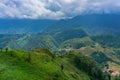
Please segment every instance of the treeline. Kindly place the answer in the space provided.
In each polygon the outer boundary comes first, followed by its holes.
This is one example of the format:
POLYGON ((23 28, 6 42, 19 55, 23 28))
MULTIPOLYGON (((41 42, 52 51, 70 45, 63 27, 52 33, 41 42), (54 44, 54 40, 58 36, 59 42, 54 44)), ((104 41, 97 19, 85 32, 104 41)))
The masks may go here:
POLYGON ((71 56, 71 60, 74 60, 72 61, 75 66, 79 69, 85 72, 90 76, 91 76, 91 80, 110 80, 111 76, 107 73, 104 73, 102 69, 99 65, 100 64, 98 64, 93 60, 92 59, 81 54, 77 54, 73 52, 72 51, 69 55, 69 59, 71 56))
POLYGON ((120 36, 114 35, 107 35, 103 34, 105 35, 96 36, 92 37, 92 39, 100 44, 101 44, 102 47, 110 47, 119 48, 120 46, 120 36))
POLYGON ((111 59, 106 56, 105 53, 104 53, 100 51, 96 51, 92 53, 91 56, 96 62, 101 63, 109 61, 111 61, 111 59))

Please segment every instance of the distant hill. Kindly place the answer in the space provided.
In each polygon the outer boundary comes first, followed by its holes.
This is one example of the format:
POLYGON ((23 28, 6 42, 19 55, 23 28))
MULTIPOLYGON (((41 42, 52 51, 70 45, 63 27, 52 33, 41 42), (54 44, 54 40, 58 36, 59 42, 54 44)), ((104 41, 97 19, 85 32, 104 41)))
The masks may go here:
POLYGON ((80 28, 84 30, 84 31, 90 35, 99 35, 104 33, 109 34, 115 34, 119 35, 120 34, 119 29, 120 31, 120 15, 118 14, 87 14, 83 15, 80 15, 72 18, 72 19, 56 20, 38 20, 22 19, 0 19, 0 34, 25 34, 34 33, 49 32, 61 30, 62 31, 63 29, 70 28, 80 28))
POLYGON ((52 30, 47 32, 47 33, 44 34, 48 34, 54 37, 55 40, 60 44, 65 41, 71 39, 77 38, 81 38, 87 36, 88 36, 86 32, 83 30, 79 28, 64 28, 66 29, 52 31, 52 30))
POLYGON ((52 24, 56 22, 55 20, 37 20, 23 19, 0 19, 0 34, 24 34, 35 33, 39 33, 43 31, 45 29, 52 24))
POLYGON ((18 40, 19 38, 25 36, 22 34, 23 35, 15 34, 0 34, 0 48, 4 48, 9 47, 12 49, 21 49, 17 43, 16 42, 17 38, 18 40))
POLYGON ((77 27, 75 28, 80 28, 84 30, 90 35, 99 35, 104 33, 109 34, 115 34, 119 35, 120 34, 119 30, 120 32, 120 15, 116 14, 85 14, 87 15, 83 15, 77 16, 71 19, 61 20, 55 23, 50 27, 49 26, 47 30, 50 31, 48 30, 52 31, 57 30, 62 30, 68 28, 73 28, 77 27))
POLYGON ((1 35, 0 40, 1 40, 0 45, 1 48, 5 48, 8 47, 12 49, 17 49, 28 50, 40 48, 47 48, 53 51, 57 51, 62 43, 67 40, 68 40, 76 38, 82 38, 88 36, 82 29, 77 29, 71 28, 73 29, 67 29, 60 31, 62 30, 55 32, 42 33, 34 34, 22 34, 16 35, 18 34, 14 35, 1 35))
POLYGON ((120 42, 119 44, 120 40, 120 36, 115 35, 111 35, 103 34, 104 35, 95 36, 91 37, 94 41, 99 43, 99 45, 100 43, 102 47, 109 47, 120 48, 120 42))
MULTIPOLYGON (((6 49, 4 48, 8 47, 11 51, 12 49, 14 51, 9 54, 13 53, 15 57, 16 55, 14 54, 18 53, 18 58, 16 58, 15 62, 22 58, 24 64, 24 62, 23 58, 25 58, 27 53, 28 52, 20 51, 17 50, 25 50, 29 52, 33 49, 32 54, 34 56, 34 60, 38 62, 34 65, 35 66, 40 67, 41 71, 45 66, 45 74, 47 74, 48 75, 54 73, 55 70, 55 75, 51 75, 49 79, 54 80, 53 78, 55 77, 55 79, 59 77, 59 79, 64 78, 64 80, 66 80, 66 78, 69 78, 75 80, 81 80, 79 79, 86 80, 98 80, 93 78, 93 75, 95 78, 95 75, 87 73, 83 73, 89 71, 88 70, 90 69, 85 67, 85 66, 90 67, 92 63, 91 59, 89 59, 83 56, 86 56, 93 59, 94 61, 98 62, 99 65, 103 67, 106 65, 109 65, 110 69, 115 69, 120 72, 119 68, 120 66, 120 31, 120 19, 120 15, 114 14, 91 14, 89 15, 83 15, 77 16, 71 19, 61 20, 1 20, 0 23, 0 48, 6 49), (62 74, 62 72, 58 73, 56 70, 58 70, 59 72, 58 64, 61 64, 62 63, 63 63, 67 66, 65 74, 62 74), (62 55, 58 58, 57 58, 55 63, 52 62, 51 59, 54 55, 50 56, 52 51, 55 54, 62 55), (42 64, 44 63, 36 64, 40 61, 44 62, 43 60, 44 57, 47 64, 42 64), (50 66, 53 70, 53 71, 53 72, 47 72, 47 70, 49 71, 47 66, 50 66), (68 54, 72 52, 76 52, 74 54, 66 55, 68 54), (46 48, 50 50, 45 49, 39 50, 39 48, 46 48), (83 74, 84 78, 85 79, 79 78, 83 75, 80 74, 83 74), (41 67, 40 64, 45 65, 41 69, 41 67), (42 53, 47 53, 45 52, 50 52, 47 54, 39 54, 42 53), (69 74, 69 69, 72 73, 69 74), (53 65, 56 68, 54 69, 53 69, 53 65), (76 72, 73 71, 75 68, 76 72), (81 71, 79 75, 79 72, 76 71, 81 71), (83 60, 80 62, 81 58, 83 60), (89 65, 89 60, 91 61, 89 65), (84 66, 82 65, 80 64, 84 64, 84 66), (78 55, 81 54, 83 55, 78 55)), ((1 53, 0 55, 7 56, 11 61, 12 56, 1 53)), ((95 69, 99 67, 95 67, 95 68, 91 70, 96 70, 95 74, 96 73, 98 73, 99 69, 98 71, 95 69)), ((27 67, 33 66, 32 65, 31 64, 27 63, 27 67)), ((46 79, 45 75, 41 74, 45 77, 39 78, 42 79, 46 79)), ((37 74, 37 76, 39 72, 32 72, 37 74)), ((6 61, 6 57, 2 59, 6 61)), ((34 74, 29 78, 33 78, 34 74)), ((5 65, 9 62, 8 60, 5 65)), ((22 72, 18 74, 21 75, 22 72)), ((29 73, 27 74, 25 75, 29 75, 29 73)), ((0 78, 1 80, 1 75, 0 78)), ((99 79, 102 80, 104 79, 99 79)))

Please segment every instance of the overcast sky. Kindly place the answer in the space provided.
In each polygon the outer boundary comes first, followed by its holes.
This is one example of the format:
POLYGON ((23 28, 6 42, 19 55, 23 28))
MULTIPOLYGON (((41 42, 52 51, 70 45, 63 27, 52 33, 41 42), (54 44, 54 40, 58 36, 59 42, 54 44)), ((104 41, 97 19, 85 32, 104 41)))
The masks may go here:
POLYGON ((119 13, 120 11, 120 0, 0 0, 0 18, 21 18, 19 19, 23 18, 38 19, 59 19, 68 18, 79 15, 83 14, 100 13, 119 13))

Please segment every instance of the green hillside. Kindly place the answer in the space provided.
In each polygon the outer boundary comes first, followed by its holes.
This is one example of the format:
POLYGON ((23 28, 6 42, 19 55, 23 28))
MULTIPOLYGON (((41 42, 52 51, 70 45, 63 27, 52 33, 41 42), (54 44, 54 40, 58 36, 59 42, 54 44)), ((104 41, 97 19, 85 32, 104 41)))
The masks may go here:
POLYGON ((82 38, 86 36, 87 36, 86 32, 83 30, 79 28, 70 28, 62 30, 58 30, 51 32, 48 33, 52 36, 53 36, 56 41, 60 44, 65 41, 71 39, 78 38, 82 38))
MULTIPOLYGON (((20 76, 20 75, 27 80, 26 76, 31 75, 30 79, 36 80, 34 79, 36 78, 42 80, 50 79, 51 80, 61 80, 96 80, 96 78, 93 74, 93 70, 88 73, 87 74, 88 70, 86 67, 87 64, 91 65, 89 61, 85 61, 85 65, 81 67, 75 60, 81 56, 77 53, 80 53, 85 56, 87 56, 93 59, 94 61, 92 61, 92 62, 96 61, 99 67, 102 67, 103 70, 104 65, 108 65, 110 70, 111 69, 120 72, 120 47, 119 40, 120 42, 120 37, 116 35, 105 34, 93 36, 89 36, 85 31, 79 28, 72 28, 70 29, 58 30, 50 32, 44 33, 30 34, 10 36, 2 35, 0 37, 0 48, 5 48, 7 47, 14 50, 12 52, 13 53, 11 57, 11 52, 11 51, 7 53, 3 52, 1 54, 1 61, 4 61, 0 64, 2 64, 0 72, 2 73, 1 75, 1 79, 5 78, 7 77, 4 76, 13 77, 16 72, 20 76), (21 51, 17 51, 14 49, 22 50, 26 50, 28 51, 33 50, 33 51, 30 52, 32 57, 31 62, 31 63, 27 61, 28 53, 29 52, 21 51), (72 56, 65 54, 70 52, 73 51, 78 54, 77 55, 78 57, 75 57, 76 55, 72 55, 72 56), (45 49, 46 50, 42 49, 39 50, 38 48, 46 48, 50 50, 52 51, 50 52, 45 49), (64 71, 61 71, 61 67, 62 63, 64 66, 64 71), (59 56, 55 57, 51 52, 59 56), (31 69, 32 67, 35 71, 34 73, 31 69), (4 70, 9 70, 4 72, 4 70), (2 56, 6 56, 7 57, 2 57, 2 56), (64 55, 62 56, 60 57, 60 55, 64 55), (13 71, 13 70, 17 71, 15 72, 13 71), (9 76, 8 73, 11 75, 9 76), (36 49, 38 50, 34 50, 34 49, 36 49), (25 67, 24 69, 22 68, 25 67), (88 74, 91 73, 92 73, 92 74, 88 74), (43 76, 38 76, 41 75, 43 76), (36 76, 38 77, 33 77, 36 76), (80 77, 83 76, 82 78, 80 77)), ((20 80, 19 77, 15 76, 16 77, 18 77, 18 79, 14 79, 12 78, 11 80, 20 80)), ((101 71, 99 75, 103 76, 101 71)), ((86 58, 81 61, 84 62, 86 58)), ((93 69, 94 71, 97 68, 93 69)), ((105 80, 107 80, 106 77, 105 80)), ((79 63, 79 58, 78 61, 79 63)), ((104 79, 99 79, 102 80, 104 79)))
POLYGON ((101 46, 106 47, 110 47, 119 48, 120 46, 120 42, 119 44, 120 40, 120 36, 116 35, 102 34, 104 35, 100 35, 92 37, 92 39, 96 42, 98 42, 101 46))
POLYGON ((95 46, 97 44, 89 37, 85 37, 81 38, 76 38, 67 40, 63 42, 60 46, 60 48, 66 49, 67 48, 80 49, 78 48, 89 46, 95 46))
POLYGON ((50 50, 44 49, 39 49, 28 52, 17 50, 5 52, 6 51, 0 52, 0 80, 99 80, 102 78, 103 78, 102 72, 98 73, 97 74, 94 70, 94 68, 99 71, 101 71, 100 69, 94 61, 87 57, 80 55, 82 54, 74 53, 74 52, 64 55, 60 56, 56 56, 49 51, 50 50), (98 74, 99 75, 101 75, 101 78, 99 79, 98 74), (63 65, 63 69, 62 70, 61 65, 63 65), (86 70, 88 69, 92 69, 91 70, 86 70), (92 70, 92 74, 90 73, 91 71, 92 70), (95 74, 98 76, 93 75, 93 74, 95 74), (79 61, 81 62, 78 62, 79 61), (83 66, 80 66, 81 65, 83 66))

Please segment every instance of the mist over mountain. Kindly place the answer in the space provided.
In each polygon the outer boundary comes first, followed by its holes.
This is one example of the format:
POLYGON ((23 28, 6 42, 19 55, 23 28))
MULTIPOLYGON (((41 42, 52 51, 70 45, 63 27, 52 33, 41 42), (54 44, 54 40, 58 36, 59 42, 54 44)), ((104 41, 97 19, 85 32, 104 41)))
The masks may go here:
POLYGON ((82 29, 87 33, 90 35, 95 35, 104 34, 102 33, 107 34, 115 34, 119 35, 120 34, 119 29, 120 31, 119 25, 120 27, 120 15, 118 14, 85 14, 87 15, 83 15, 77 16, 71 19, 57 20, 48 20, 44 19, 43 21, 41 18, 41 20, 19 19, 0 19, 0 34, 27 34, 32 33, 51 32, 55 31, 60 30, 62 31, 63 29, 70 28, 78 28, 82 29))

